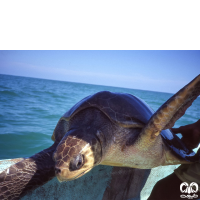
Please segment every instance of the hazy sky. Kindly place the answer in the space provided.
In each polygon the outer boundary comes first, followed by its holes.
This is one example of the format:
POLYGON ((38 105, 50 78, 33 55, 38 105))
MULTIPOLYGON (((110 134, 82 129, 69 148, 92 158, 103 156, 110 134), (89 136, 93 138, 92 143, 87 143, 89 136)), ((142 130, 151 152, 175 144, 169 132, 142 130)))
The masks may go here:
POLYGON ((42 78, 74 82, 95 84, 147 90, 174 93, 197 76, 200 72, 200 51, 0 51, 0 74, 6 74, 42 78))

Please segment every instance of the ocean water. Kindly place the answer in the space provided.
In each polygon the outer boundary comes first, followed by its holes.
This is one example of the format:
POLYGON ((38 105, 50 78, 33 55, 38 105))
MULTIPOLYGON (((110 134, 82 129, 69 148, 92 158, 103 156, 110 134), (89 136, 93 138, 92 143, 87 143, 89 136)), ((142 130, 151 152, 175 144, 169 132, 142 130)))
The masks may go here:
MULTIPOLYGON (((76 83, 41 79, 4 75, 0 75, 0 159, 6 159, 30 156, 50 146, 53 142, 51 136, 56 125, 60 117, 77 102, 87 96, 103 90, 114 92, 130 93, 144 100, 155 112, 166 100, 170 98, 173 94, 132 89, 121 88, 117 87, 101 86, 89 84, 76 83)), ((177 127, 196 122, 200 117, 200 98, 197 98, 192 105, 186 112, 185 115, 176 122, 175 127, 177 127)))

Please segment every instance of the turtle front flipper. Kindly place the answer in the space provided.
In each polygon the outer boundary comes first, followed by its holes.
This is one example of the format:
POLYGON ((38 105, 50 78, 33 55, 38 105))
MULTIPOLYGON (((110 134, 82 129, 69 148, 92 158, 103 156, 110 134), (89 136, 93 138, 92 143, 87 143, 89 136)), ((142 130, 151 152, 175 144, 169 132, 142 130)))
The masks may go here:
POLYGON ((140 146, 144 147, 144 146, 148 148, 148 146, 152 145, 152 142, 155 142, 161 131, 165 129, 168 129, 174 126, 174 123, 182 116, 183 116, 186 110, 192 103, 200 94, 200 75, 199 75, 188 84, 180 90, 161 106, 152 116, 146 125, 142 130, 140 139, 140 143, 145 144, 140 146))
POLYGON ((15 164, 3 171, 0 175, 0 199, 5 199, 5 200, 9 199, 14 199, 16 200, 20 198, 25 195, 28 191, 32 190, 42 185, 48 181, 55 177, 54 162, 52 159, 53 152, 54 152, 57 145, 55 142, 52 146, 34 155, 15 164))

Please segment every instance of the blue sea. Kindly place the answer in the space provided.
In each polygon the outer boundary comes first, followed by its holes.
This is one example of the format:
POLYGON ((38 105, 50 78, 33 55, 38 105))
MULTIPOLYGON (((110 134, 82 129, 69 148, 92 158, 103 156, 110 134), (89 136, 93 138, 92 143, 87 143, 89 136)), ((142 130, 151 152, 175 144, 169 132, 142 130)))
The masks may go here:
MULTIPOLYGON (((32 78, 6 75, 0 75, 0 159, 6 159, 30 156, 48 147, 52 144, 51 136, 56 125, 60 117, 76 103, 87 96, 103 90, 114 92, 130 93, 144 100, 155 111, 168 99, 173 95, 168 93, 148 91, 115 87, 69 82, 32 78)), ((177 127, 196 122, 200 117, 200 98, 197 98, 192 105, 186 112, 185 115, 176 122, 175 127, 177 127)))

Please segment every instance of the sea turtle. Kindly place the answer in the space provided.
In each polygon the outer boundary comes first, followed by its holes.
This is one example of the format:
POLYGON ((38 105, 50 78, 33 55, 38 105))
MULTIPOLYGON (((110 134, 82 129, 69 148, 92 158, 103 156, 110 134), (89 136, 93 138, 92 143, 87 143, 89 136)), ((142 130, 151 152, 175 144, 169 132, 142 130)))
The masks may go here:
POLYGON ((185 144, 174 134, 169 130, 174 124, 176 120, 183 115, 185 111, 200 94, 200 74, 162 105, 155 113, 144 101, 130 94, 116 93, 105 91, 86 97, 75 105, 61 117, 53 133, 52 138, 55 142, 52 146, 33 156, 22 160, 4 171, 0 175, 0 199, 5 198, 12 198, 22 196, 26 191, 45 183, 56 175, 59 181, 69 181, 80 177, 92 169, 96 164, 146 169, 152 168, 163 165, 186 164, 199 161, 199 153, 195 154, 192 150, 187 148, 185 144))

